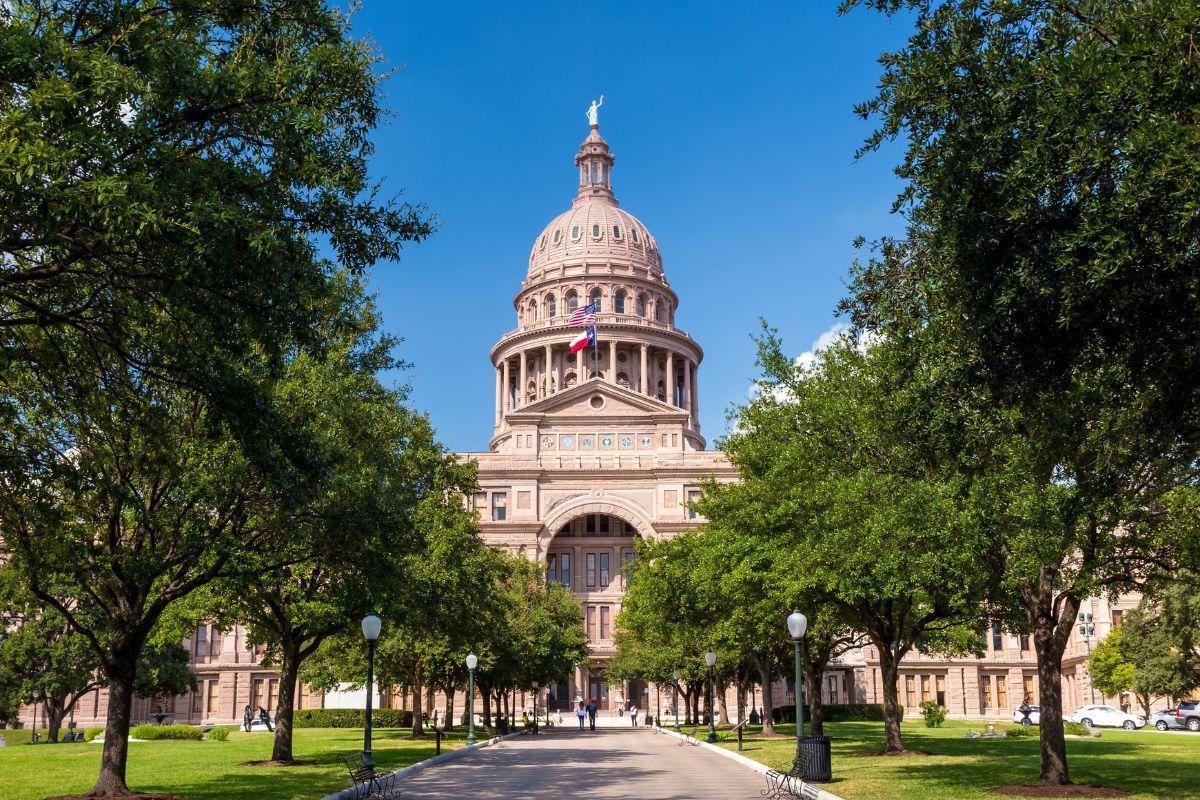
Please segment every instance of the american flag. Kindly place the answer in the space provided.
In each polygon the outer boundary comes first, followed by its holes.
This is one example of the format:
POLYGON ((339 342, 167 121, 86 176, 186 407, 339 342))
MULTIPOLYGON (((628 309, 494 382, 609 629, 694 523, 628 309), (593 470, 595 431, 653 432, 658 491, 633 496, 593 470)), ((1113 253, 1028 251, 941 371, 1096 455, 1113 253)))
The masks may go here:
POLYGON ((582 327, 594 325, 596 321, 596 307, 594 303, 575 309, 571 314, 569 320, 569 327, 582 327))

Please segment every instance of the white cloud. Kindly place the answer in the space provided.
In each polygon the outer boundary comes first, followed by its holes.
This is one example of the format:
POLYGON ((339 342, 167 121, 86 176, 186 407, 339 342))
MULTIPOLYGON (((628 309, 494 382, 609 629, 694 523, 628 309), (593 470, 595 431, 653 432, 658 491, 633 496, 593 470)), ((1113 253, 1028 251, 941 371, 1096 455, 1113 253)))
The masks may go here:
MULTIPOLYGON (((820 352, 838 343, 850 335, 850 326, 845 323, 835 323, 832 327, 820 334, 808 349, 794 359, 794 365, 806 371, 814 368, 820 352)), ((879 334, 871 331, 862 331, 857 338, 857 346, 863 353, 879 340, 879 334)), ((747 397, 752 400, 759 396, 765 387, 755 380, 748 388, 747 397)), ((787 390, 782 387, 775 387, 773 391, 777 399, 787 399, 787 390)))

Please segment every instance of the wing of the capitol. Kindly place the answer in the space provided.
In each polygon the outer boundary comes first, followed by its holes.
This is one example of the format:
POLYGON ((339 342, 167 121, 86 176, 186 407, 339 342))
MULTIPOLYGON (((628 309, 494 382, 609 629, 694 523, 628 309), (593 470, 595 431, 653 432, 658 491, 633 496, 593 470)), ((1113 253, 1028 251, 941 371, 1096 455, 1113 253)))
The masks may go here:
MULTIPOLYGON (((575 697, 596 698, 603 716, 618 715, 630 701, 652 714, 670 707, 670 687, 608 680, 605 668, 614 651, 614 625, 639 537, 671 537, 704 523, 690 505, 704 480, 734 481, 737 473, 719 451, 708 450, 699 424, 701 345, 676 323, 681 302, 668 280, 659 244, 644 223, 620 205, 614 191, 614 155, 594 123, 574 158, 577 185, 571 205, 534 236, 524 275, 514 297, 515 328, 500 336, 488 355, 494 371, 494 412, 488 449, 459 455, 478 464, 480 491, 469 500, 480 516, 484 540, 542 564, 548 579, 568 587, 582 604, 591 659, 550 687, 550 708, 566 711, 575 697), (596 346, 572 354, 569 343, 580 332, 567 324, 572 310, 589 303, 596 306, 596 346)), ((917 714, 922 701, 935 700, 956 717, 1007 719, 1026 696, 1035 704, 1040 690, 1031 641, 996 627, 985 634, 985 658, 955 659, 913 653, 901 665, 899 699, 908 713, 917 714)), ((199 682, 196 692, 169 699, 167 711, 179 723, 237 723, 246 705, 275 710, 278 676, 260 663, 261 649, 247 647, 245 631, 203 625, 185 641, 199 682)), ((1136 596, 1086 599, 1082 610, 1091 616, 1094 634, 1085 640, 1075 631, 1064 664, 1064 712, 1093 702, 1128 703, 1128 698, 1105 698, 1089 685, 1086 655, 1138 601, 1136 596)), ((826 703, 881 703, 878 656, 867 646, 832 663, 821 684, 826 703)), ((317 693, 300 686, 297 708, 362 708, 363 692, 317 693)), ((100 688, 78 702, 75 725, 104 724, 106 692, 100 688)), ((379 707, 412 707, 405 691, 378 686, 379 707)), ((149 721, 158 703, 142 697, 134 702, 134 721, 149 721)), ((776 704, 793 702, 792 681, 779 680, 772 688, 776 704)), ((436 694, 433 706, 444 714, 445 698, 436 694)), ((740 283, 739 291, 755 291, 753 280, 740 283)), ((21 712, 26 723, 32 720, 32 707, 21 712)), ((727 708, 737 709, 731 689, 727 708)))

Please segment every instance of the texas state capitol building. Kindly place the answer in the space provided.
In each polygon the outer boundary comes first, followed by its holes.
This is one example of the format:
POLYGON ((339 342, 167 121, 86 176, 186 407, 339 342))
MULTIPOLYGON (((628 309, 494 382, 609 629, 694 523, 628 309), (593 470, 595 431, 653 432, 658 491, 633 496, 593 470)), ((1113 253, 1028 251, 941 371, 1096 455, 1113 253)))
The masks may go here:
POLYGON ((736 473, 720 453, 705 450, 698 410, 701 345, 675 324, 679 300, 667 279, 658 245, 646 226, 620 206, 612 187, 614 156, 594 123, 575 157, 579 184, 570 208, 551 220, 533 242, 526 275, 514 299, 517 327, 500 338, 489 353, 495 372, 495 404, 492 436, 488 452, 462 454, 477 463, 481 491, 473 497, 485 540, 545 564, 547 578, 571 588, 582 604, 591 660, 550 687, 550 705, 566 709, 576 695, 596 699, 602 709, 636 698, 642 707, 649 687, 639 684, 609 686, 604 666, 613 653, 613 625, 626 585, 626 568, 635 556, 637 538, 670 536, 700 524, 689 504, 704 479, 735 480, 736 473), (572 310, 590 303, 596 306, 596 346, 572 354, 568 345, 579 331, 567 325, 572 310))
MULTIPOLYGON (((514 299, 517 327, 501 337, 489 353, 495 373, 495 407, 489 450, 460 456, 477 462, 480 490, 470 501, 479 512, 484 540, 544 564, 548 578, 569 587, 583 606, 590 660, 549 687, 549 706, 565 710, 576 695, 595 698, 606 711, 637 698, 640 708, 659 713, 659 687, 609 683, 605 668, 613 653, 613 626, 625 589, 625 572, 639 537, 670 537, 702 523, 688 506, 704 479, 736 480, 736 473, 720 453, 706 450, 698 419, 700 345, 675 324, 679 300, 666 278, 659 246, 645 225, 620 207, 611 187, 614 157, 594 124, 575 157, 579 184, 570 208, 552 220, 534 240, 525 277, 514 299), (568 344, 578 331, 567 324, 571 309, 591 302, 597 305, 597 346, 571 355, 568 344)), ((954 716, 1006 718, 1026 694, 1038 695, 1035 657, 1028 639, 994 628, 985 633, 983 659, 951 659, 911 652, 900 668, 900 701, 911 714, 926 698, 938 701, 954 716)), ((262 649, 247 647, 245 631, 204 625, 184 641, 199 682, 197 691, 168 700, 167 712, 179 723, 237 723, 245 704, 275 710, 278 688, 277 674, 261 663, 262 649)), ((1137 601, 1130 597, 1112 601, 1090 598, 1082 610, 1093 615, 1094 637, 1088 643, 1075 630, 1064 661, 1063 704, 1067 712, 1103 697, 1090 691, 1085 664, 1088 652, 1137 601)), ((867 646, 833 663, 821 684, 825 703, 882 702, 878 656, 867 646)), ((297 708, 363 707, 363 692, 317 694, 299 686, 297 708)), ((81 699, 74 714, 77 726, 104 724, 107 691, 100 689, 81 699)), ((407 706, 405 694, 381 686, 378 706, 407 706)), ((151 699, 137 698, 132 719, 145 722, 156 709, 151 699)), ((772 688, 776 703, 792 703, 791 686, 781 680, 772 688)), ((669 688, 663 688, 661 708, 669 713, 669 688)), ((433 705, 444 712, 446 699, 439 694, 433 705)), ((25 708, 21 719, 31 723, 32 708, 25 708)))

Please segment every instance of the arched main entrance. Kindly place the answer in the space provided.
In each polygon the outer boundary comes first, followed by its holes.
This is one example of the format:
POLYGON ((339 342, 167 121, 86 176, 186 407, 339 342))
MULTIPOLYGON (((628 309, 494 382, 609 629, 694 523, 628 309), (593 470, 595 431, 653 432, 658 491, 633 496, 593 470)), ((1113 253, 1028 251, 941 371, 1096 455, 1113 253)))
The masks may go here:
POLYGON ((623 709, 627 686, 609 686, 605 671, 608 661, 615 652, 614 625, 632 566, 637 556, 637 542, 641 535, 638 525, 610 504, 586 504, 576 509, 576 513, 560 516, 555 527, 549 530, 543 560, 547 580, 559 583, 572 591, 581 604, 589 650, 589 664, 578 666, 573 675, 565 676, 550 688, 551 708, 568 712, 579 698, 594 700, 603 711, 617 708, 617 695, 621 697, 623 709))

